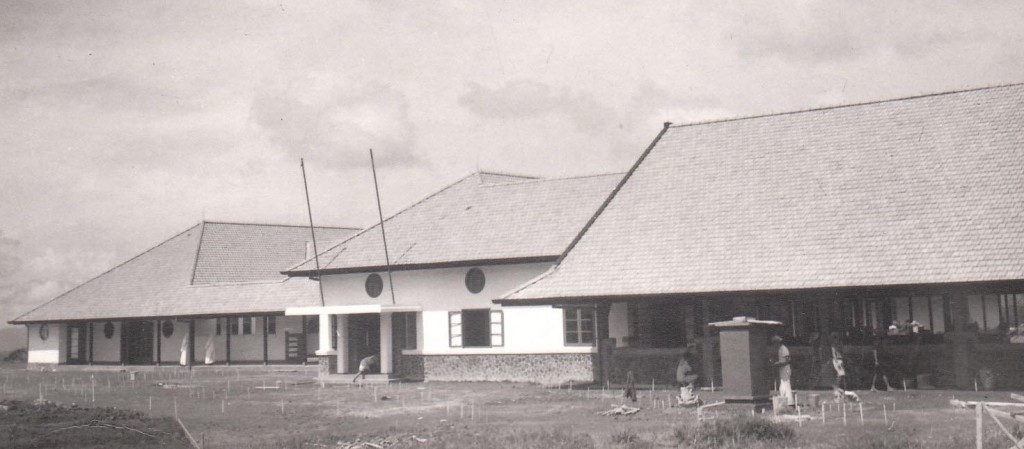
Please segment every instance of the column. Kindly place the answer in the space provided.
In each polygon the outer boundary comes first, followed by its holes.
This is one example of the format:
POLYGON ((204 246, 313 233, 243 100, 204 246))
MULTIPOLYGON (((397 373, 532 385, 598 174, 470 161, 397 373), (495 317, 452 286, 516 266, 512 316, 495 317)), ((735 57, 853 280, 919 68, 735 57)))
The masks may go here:
POLYGON ((162 357, 162 332, 160 319, 155 321, 156 335, 156 365, 159 366, 161 365, 162 357))
POLYGON ((319 349, 315 351, 318 361, 318 373, 321 379, 329 375, 337 372, 337 361, 336 352, 332 348, 331 342, 334 335, 332 325, 331 315, 323 313, 319 315, 319 331, 318 335, 319 349))
POLYGON ((380 368, 381 374, 392 374, 392 313, 381 313, 380 320, 380 368))
POLYGON ((263 364, 266 365, 268 364, 268 317, 263 315, 262 319, 262 323, 263 357, 263 364))
POLYGON ((349 372, 348 359, 348 346, 347 342, 348 328, 348 315, 338 315, 336 337, 338 342, 337 347, 337 364, 339 373, 345 373, 349 372))
POLYGON ((226 340, 225 364, 230 366, 231 362, 231 345, 232 325, 237 326, 233 328, 236 329, 241 325, 237 316, 224 319, 227 325, 225 330, 226 340))

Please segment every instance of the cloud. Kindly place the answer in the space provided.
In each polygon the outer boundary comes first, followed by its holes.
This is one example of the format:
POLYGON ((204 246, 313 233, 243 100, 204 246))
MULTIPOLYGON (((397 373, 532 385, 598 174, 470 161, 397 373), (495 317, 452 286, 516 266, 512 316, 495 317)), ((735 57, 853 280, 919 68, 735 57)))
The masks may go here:
POLYGON ((103 251, 99 252, 66 248, 59 252, 49 247, 39 254, 30 253, 31 249, 17 240, 7 237, 0 230, 0 328, 6 326, 6 322, 46 302, 112 266, 115 257, 113 252, 103 251))
POLYGON ((337 169, 363 168, 369 165, 368 149, 373 148, 378 164, 384 166, 410 166, 423 163, 416 153, 416 133, 409 115, 409 102, 402 92, 388 85, 376 82, 361 83, 332 74, 312 72, 305 75, 262 86, 256 93, 250 112, 250 120, 285 154, 294 158, 305 157, 321 165, 337 169))
POLYGON ((489 88, 476 83, 469 83, 469 91, 459 97, 458 104, 484 118, 501 119, 521 119, 541 117, 547 114, 559 114, 569 118, 578 131, 589 131, 608 126, 614 121, 614 111, 598 102, 590 93, 575 91, 567 87, 555 88, 539 82, 528 80, 516 80, 507 82, 499 88, 489 88))

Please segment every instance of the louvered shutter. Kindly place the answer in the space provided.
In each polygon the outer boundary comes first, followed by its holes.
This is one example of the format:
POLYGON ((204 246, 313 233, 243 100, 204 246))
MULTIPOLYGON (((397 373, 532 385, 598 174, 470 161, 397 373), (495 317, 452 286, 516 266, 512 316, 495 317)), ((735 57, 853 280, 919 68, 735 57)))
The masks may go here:
POLYGON ((461 311, 449 312, 449 339, 450 347, 462 347, 462 315, 461 311))
POLYGON ((490 313, 490 323, 491 345, 493 347, 502 347, 504 342, 503 337, 504 322, 503 321, 503 311, 499 310, 492 310, 490 313))

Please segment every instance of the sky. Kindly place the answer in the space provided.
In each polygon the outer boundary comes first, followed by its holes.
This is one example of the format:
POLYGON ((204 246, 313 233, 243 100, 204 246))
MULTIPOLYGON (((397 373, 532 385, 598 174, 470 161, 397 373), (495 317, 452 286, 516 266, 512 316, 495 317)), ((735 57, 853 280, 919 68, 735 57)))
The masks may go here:
POLYGON ((308 224, 299 159, 306 161, 313 215, 317 224, 364 227, 377 219, 368 149, 374 148, 384 213, 393 212, 476 170, 554 177, 626 171, 666 122, 686 123, 877 100, 1024 81, 1024 3, 1015 0, 962 2, 908 1, 813 1, 773 2, 661 1, 513 2, 271 1, 0 1, 0 271, 0 320, 5 322, 203 220, 308 224))

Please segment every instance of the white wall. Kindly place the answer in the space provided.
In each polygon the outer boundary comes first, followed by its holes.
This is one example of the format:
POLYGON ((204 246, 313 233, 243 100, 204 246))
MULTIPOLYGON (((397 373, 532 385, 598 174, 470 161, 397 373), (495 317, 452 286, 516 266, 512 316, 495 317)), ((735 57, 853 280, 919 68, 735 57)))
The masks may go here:
POLYGON ((28 363, 55 364, 65 361, 65 349, 63 329, 63 324, 57 323, 47 323, 49 331, 47 340, 42 340, 39 335, 39 331, 41 324, 32 324, 28 325, 29 338, 28 343, 28 363))
MULTIPOLYGON (((483 290, 476 294, 470 293, 465 286, 465 276, 470 267, 447 268, 400 271, 393 272, 396 303, 400 305, 420 305, 425 310, 457 310, 467 308, 491 308, 492 301, 544 272, 552 265, 547 263, 530 263, 487 266, 478 266, 485 273, 485 285, 483 290)), ((372 298, 365 292, 365 280, 371 273, 337 274, 322 277, 326 305, 343 305, 392 304, 386 272, 377 272, 383 278, 384 290, 377 298, 372 298)))
POLYGON ((446 354, 521 354, 548 353, 587 353, 596 351, 593 346, 565 346, 564 341, 564 322, 562 309, 546 306, 519 306, 506 308, 492 307, 492 310, 504 310, 504 345, 500 347, 483 348, 477 347, 469 348, 449 347, 449 332, 448 311, 426 311, 422 313, 420 332, 423 337, 422 346, 416 351, 404 351, 405 354, 441 355, 446 354))
MULTIPOLYGON (((552 265, 548 263, 531 263, 484 266, 478 266, 485 274, 485 288, 477 294, 469 292, 465 285, 465 275, 472 267, 445 268, 401 271, 393 272, 396 304, 421 306, 423 312, 417 315, 418 349, 403 351, 407 354, 484 354, 593 352, 595 348, 588 346, 565 346, 564 341, 562 310, 547 306, 522 306, 501 308, 491 302, 546 271, 552 265), (504 346, 490 348, 449 348, 449 333, 448 312, 463 309, 487 309, 504 311, 504 346)), ((378 272, 384 282, 384 291, 376 298, 372 298, 365 292, 365 282, 370 273, 339 274, 322 277, 326 305, 361 305, 374 304, 391 305, 391 299, 386 272, 378 272)))

